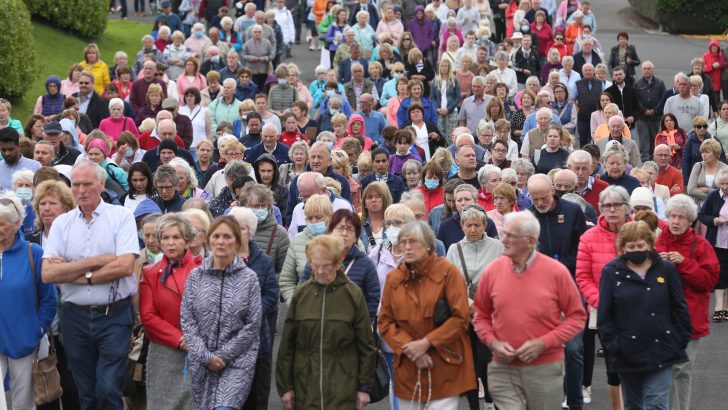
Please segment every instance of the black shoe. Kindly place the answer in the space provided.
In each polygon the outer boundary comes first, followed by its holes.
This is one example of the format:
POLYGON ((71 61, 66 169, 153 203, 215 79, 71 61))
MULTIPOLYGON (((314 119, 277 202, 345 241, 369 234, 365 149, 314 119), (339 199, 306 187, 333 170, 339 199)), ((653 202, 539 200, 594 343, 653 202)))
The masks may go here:
POLYGON ((727 321, 728 321, 728 311, 724 310, 722 312, 722 320, 727 321))
POLYGON ((718 323, 725 319, 726 315, 725 317, 724 311, 715 311, 713 316, 712 318, 713 322, 718 323))

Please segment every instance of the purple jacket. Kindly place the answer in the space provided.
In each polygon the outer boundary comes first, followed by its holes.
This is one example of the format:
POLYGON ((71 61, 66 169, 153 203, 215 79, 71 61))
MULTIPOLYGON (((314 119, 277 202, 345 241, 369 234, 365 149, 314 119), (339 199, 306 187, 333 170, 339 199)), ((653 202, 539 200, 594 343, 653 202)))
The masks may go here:
POLYGON ((411 33, 414 42, 423 53, 432 49, 432 43, 436 38, 433 23, 428 17, 424 17, 421 24, 415 17, 407 23, 407 30, 411 33))
POLYGON ((403 178, 405 177, 402 174, 402 168, 405 162, 410 159, 414 159, 419 161, 420 159, 413 154, 414 153, 409 152, 408 155, 404 156, 397 155, 396 153, 389 156, 389 161, 390 163, 389 168, 389 172, 403 178))

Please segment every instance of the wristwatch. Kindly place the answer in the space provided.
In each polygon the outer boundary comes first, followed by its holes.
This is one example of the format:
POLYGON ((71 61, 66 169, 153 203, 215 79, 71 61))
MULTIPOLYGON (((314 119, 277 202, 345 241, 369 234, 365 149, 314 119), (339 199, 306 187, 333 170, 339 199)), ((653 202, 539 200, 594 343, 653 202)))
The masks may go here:
POLYGON ((87 281, 88 285, 92 285, 93 284, 92 282, 93 274, 90 270, 89 272, 86 272, 85 277, 87 281))

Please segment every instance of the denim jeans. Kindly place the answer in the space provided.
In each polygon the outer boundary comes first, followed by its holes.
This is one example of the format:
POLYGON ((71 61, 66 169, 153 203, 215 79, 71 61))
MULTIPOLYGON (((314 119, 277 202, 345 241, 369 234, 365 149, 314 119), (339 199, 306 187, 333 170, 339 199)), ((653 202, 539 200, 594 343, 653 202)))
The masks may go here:
POLYGON ((644 409, 657 410, 667 410, 669 407, 669 394, 672 381, 672 366, 667 366, 659 371, 630 373, 619 373, 622 389, 622 393, 624 404, 624 410, 640 410, 644 409))
POLYGON ((565 345, 565 367, 564 388, 567 398, 567 404, 570 410, 581 410, 583 407, 583 394, 582 390, 584 361, 583 359, 584 353, 584 346, 581 332, 565 345))
POLYGON ((122 410, 124 407, 122 397, 122 385, 125 368, 127 363, 134 319, 133 307, 131 303, 117 307, 109 312, 93 313, 65 302, 60 311, 60 323, 67 359, 77 388, 82 409, 122 410))
POLYGON ((394 395, 394 378, 393 367, 394 353, 384 352, 384 355, 386 359, 389 372, 390 376, 390 391, 389 395, 391 410, 399 410, 399 402, 398 398, 394 395))

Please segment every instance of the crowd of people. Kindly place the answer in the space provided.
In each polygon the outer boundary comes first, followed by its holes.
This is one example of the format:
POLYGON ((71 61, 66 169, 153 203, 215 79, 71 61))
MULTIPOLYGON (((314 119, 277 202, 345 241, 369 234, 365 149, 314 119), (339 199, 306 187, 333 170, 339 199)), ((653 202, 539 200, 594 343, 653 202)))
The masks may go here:
POLYGON ((84 48, 80 63, 49 77, 29 119, 13 118, 11 102, 0 98, 0 371, 13 409, 267 409, 272 387, 285 408, 362 409, 388 389, 390 408, 457 409, 462 395, 471 409, 578 409, 591 402, 598 338, 606 364, 610 408, 689 410, 696 355, 713 322, 728 321, 728 169, 724 148, 728 142, 728 52, 715 40, 666 86, 622 31, 610 50, 597 40, 597 20, 588 1, 556 0, 300 1, 164 0, 136 56, 118 50, 108 65, 94 43, 84 48), (56 355, 63 396, 41 399, 34 389, 37 364, 50 354, 56 355), (321 56, 309 85, 289 57, 301 41, 321 56))

